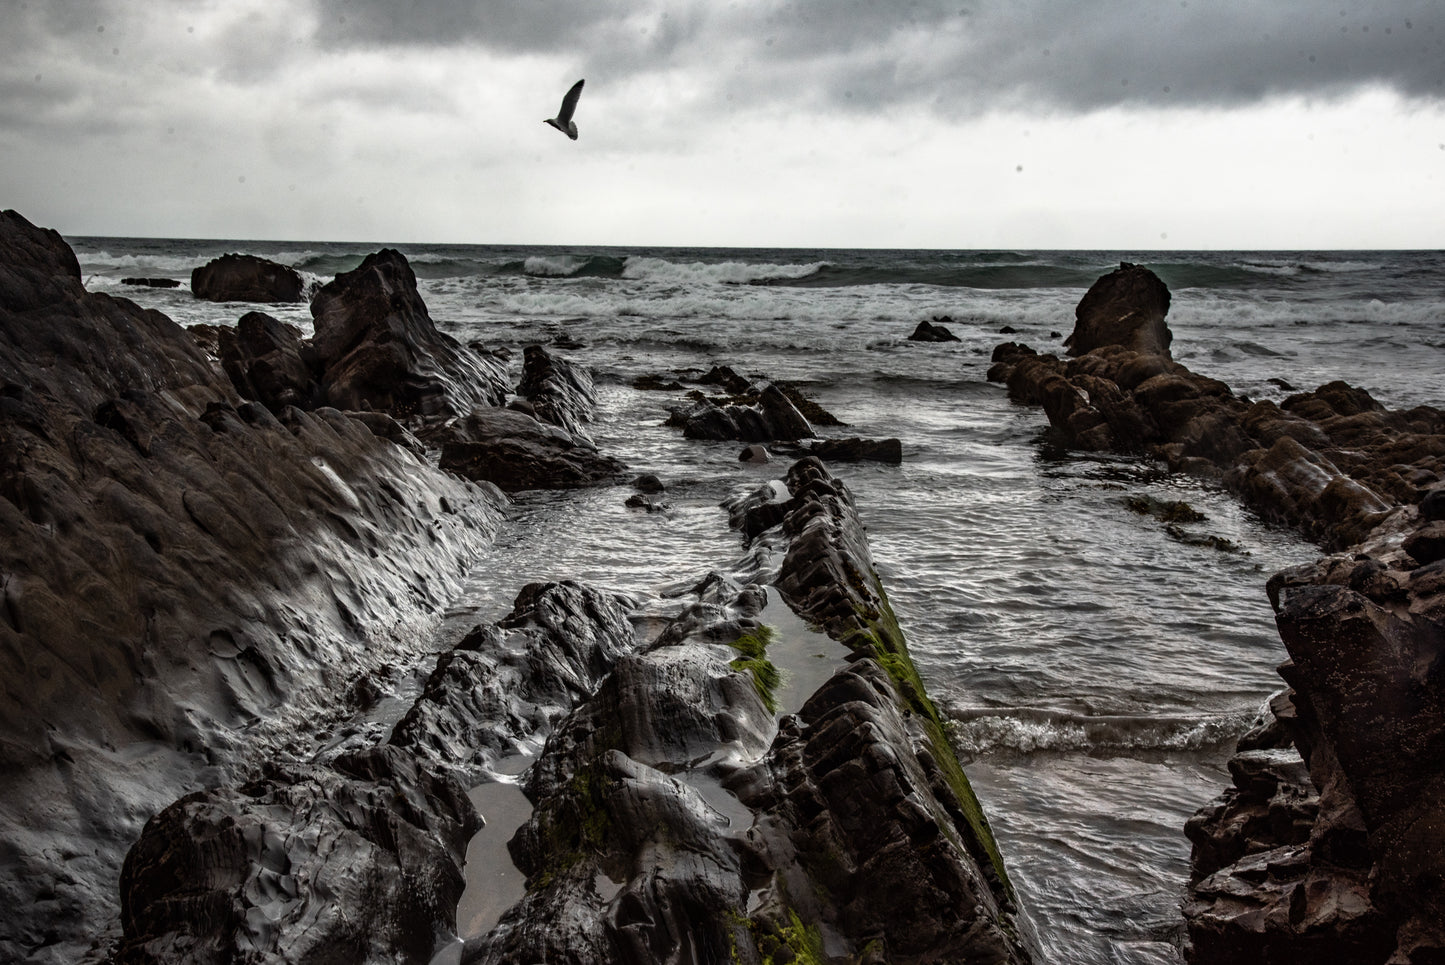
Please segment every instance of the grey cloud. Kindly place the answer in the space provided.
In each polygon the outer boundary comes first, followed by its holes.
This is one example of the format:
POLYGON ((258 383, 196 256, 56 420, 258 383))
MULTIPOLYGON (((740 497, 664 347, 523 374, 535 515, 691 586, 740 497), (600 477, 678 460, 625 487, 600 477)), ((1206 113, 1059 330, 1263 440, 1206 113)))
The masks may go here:
POLYGON ((996 106, 1033 105, 1068 111, 1123 105, 1238 105, 1277 95, 1329 96, 1368 85, 1386 85, 1413 99, 1445 100, 1445 5, 1426 0, 1371 4, 1348 0, 1331 5, 1309 0, 1129 0, 1090 4, 1068 0, 913 0, 799 0, 724 4, 552 0, 499 4, 437 0, 400 7, 385 0, 317 0, 323 42, 336 45, 473 44, 500 51, 574 56, 581 70, 621 78, 688 66, 736 99, 782 101, 868 110, 920 103, 942 113, 974 114, 996 106))

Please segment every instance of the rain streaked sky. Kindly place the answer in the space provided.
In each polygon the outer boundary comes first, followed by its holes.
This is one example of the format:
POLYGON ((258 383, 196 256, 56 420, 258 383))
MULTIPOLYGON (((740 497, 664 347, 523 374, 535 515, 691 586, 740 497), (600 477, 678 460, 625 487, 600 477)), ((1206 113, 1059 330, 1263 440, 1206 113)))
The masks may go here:
POLYGON ((1445 248, 1445 5, 1436 0, 1363 3, 1302 0, 954 0, 798 0, 711 2, 287 0, 0 1, 0 204, 65 234, 425 242, 967 248, 1445 248), (576 79, 586 78, 574 143, 543 123, 576 79))

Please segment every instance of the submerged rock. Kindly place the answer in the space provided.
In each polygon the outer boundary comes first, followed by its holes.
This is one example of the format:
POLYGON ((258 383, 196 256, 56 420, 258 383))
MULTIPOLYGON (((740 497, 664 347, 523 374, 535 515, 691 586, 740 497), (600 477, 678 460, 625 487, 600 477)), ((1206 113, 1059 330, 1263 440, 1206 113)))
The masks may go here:
POLYGON ((304 300, 304 287, 301 275, 292 268, 254 255, 228 253, 192 270, 190 286, 194 297, 212 301, 281 302, 299 302, 304 300))
POLYGON ((921 342, 957 342, 962 341, 950 331, 947 327, 940 323, 946 321, 951 323, 953 319, 946 317, 936 318, 931 322, 927 320, 920 321, 913 333, 909 335, 907 340, 921 342))
POLYGON ((176 288, 181 285, 177 279, 167 278, 143 277, 121 278, 121 284, 142 287, 167 288, 176 288))

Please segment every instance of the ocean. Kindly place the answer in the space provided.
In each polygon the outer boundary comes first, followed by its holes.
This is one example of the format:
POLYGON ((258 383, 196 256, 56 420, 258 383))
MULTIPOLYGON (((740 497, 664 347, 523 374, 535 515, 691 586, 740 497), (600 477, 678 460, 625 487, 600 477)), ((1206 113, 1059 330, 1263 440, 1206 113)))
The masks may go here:
MULTIPOLYGON (((1073 452, 1051 443, 1042 411, 1010 404, 1003 389, 985 380, 993 346, 1009 340, 1060 353, 1078 301, 1093 281, 1125 260, 1149 266, 1170 286, 1174 358, 1252 398, 1280 399, 1337 378, 1365 388, 1388 406, 1445 405, 1445 252, 1074 252, 525 247, 403 244, 434 322, 462 341, 510 349, 519 368, 522 346, 540 341, 593 370, 602 406, 593 433, 600 450, 666 482, 671 511, 652 515, 623 508, 625 487, 523 495, 442 625, 445 636, 503 616, 521 585, 541 579, 581 578, 634 594, 667 593, 743 557, 719 503, 781 475, 787 463, 740 464, 737 444, 690 441, 661 424, 681 394, 633 389, 634 379, 726 364, 741 372, 789 381, 849 425, 826 434, 901 438, 904 464, 834 466, 855 494, 879 569, 929 691, 952 722, 952 736, 991 821, 1048 963, 1177 963, 1182 924, 1177 910, 1189 867, 1184 821, 1228 785, 1225 763, 1236 739, 1282 684, 1274 669, 1285 658, 1263 587, 1271 572, 1321 555, 1293 532, 1265 524, 1219 488, 1138 458, 1073 452), (1187 502, 1203 519, 1169 526, 1140 509, 1150 500, 1187 502), (918 321, 941 317, 960 342, 908 342, 918 321)), ((184 323, 231 323, 254 307, 311 331, 307 305, 255 306, 196 301, 186 288, 191 269, 228 250, 256 254, 293 266, 319 286, 382 244, 71 238, 88 288, 130 298, 184 323), (175 277, 179 290, 122 285, 125 277, 175 277)))

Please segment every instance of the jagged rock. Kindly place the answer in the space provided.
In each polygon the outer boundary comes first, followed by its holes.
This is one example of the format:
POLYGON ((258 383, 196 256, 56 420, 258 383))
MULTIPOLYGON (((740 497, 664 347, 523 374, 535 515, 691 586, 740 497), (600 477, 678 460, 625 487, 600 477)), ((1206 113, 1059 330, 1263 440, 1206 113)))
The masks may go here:
POLYGON ((1117 345, 1142 354, 1168 357, 1171 335, 1164 321, 1170 306, 1170 294, 1166 286, 1149 269, 1123 261, 1119 268, 1095 282, 1078 305, 1074 330, 1064 343, 1070 355, 1080 356, 1102 346, 1117 345))
POLYGON ((131 301, 85 290, 74 254, 60 236, 8 211, 0 215, 0 522, 4 604, 0 611, 0 854, 0 960, 74 961, 117 920, 116 886, 123 856, 149 817, 192 788, 225 782, 277 750, 282 728, 311 732, 344 711, 346 682, 412 646, 404 633, 417 620, 445 604, 500 519, 496 501, 485 491, 428 467, 334 409, 271 411, 242 399, 185 328, 131 301))
POLYGON ((436 328, 417 290, 415 276, 404 255, 393 249, 385 249, 367 256, 356 270, 341 274, 317 292, 310 303, 316 331, 312 343, 322 368, 322 386, 328 403, 344 410, 383 410, 404 422, 419 420, 435 422, 470 412, 474 407, 502 405, 510 388, 503 365, 493 357, 472 350, 436 328))
POLYGON ((194 297, 211 301, 280 302, 299 302, 304 300, 302 278, 293 268, 253 255, 228 253, 192 270, 190 286, 194 297))
POLYGON ((321 401, 322 393, 318 378, 320 365, 310 345, 303 338, 299 329, 260 312, 249 312, 239 319, 235 329, 220 328, 218 332, 219 357, 226 372, 241 396, 262 403, 276 413, 291 405, 304 409, 314 409, 321 401))
POLYGON ((1403 550, 1410 542, 1398 532, 1380 544, 1380 555, 1335 556, 1273 576, 1268 589, 1291 661, 1279 670, 1294 689, 1289 699, 1272 701, 1272 708, 1308 763, 1308 784, 1286 772, 1251 764, 1267 752, 1243 750, 1230 765, 1237 788, 1192 818, 1187 829, 1195 845, 1195 874, 1185 908, 1194 962, 1268 961, 1426 962, 1445 948, 1445 891, 1439 884, 1445 860, 1439 837, 1445 818, 1440 801, 1445 782, 1445 691, 1436 679, 1445 641, 1445 582, 1424 574, 1403 550))
POLYGON ((634 636, 627 615, 634 601, 574 581, 528 585, 520 591, 511 612, 495 625, 475 628, 456 648, 442 655, 415 703, 394 728, 389 742, 407 749, 471 785, 482 782, 487 768, 499 759, 522 752, 528 742, 545 739, 559 720, 579 702, 590 697, 621 655, 634 648, 634 636))
POLYGON ((699 400, 691 409, 674 414, 686 438, 709 440, 738 440, 751 443, 810 438, 814 435, 811 425, 777 386, 769 384, 759 393, 755 404, 734 404, 718 405, 707 399, 699 400))
POLYGON ((339 756, 331 765, 281 769, 265 779, 236 788, 218 788, 187 795, 152 819, 127 857, 121 880, 123 938, 115 965, 163 963, 227 963, 242 960, 309 963, 380 961, 428 962, 439 934, 454 932, 466 842, 481 824, 460 783, 432 776, 400 748, 384 746, 339 756))
POLYGON ((478 408, 452 425, 444 436, 439 467, 470 479, 488 481, 507 491, 581 487, 619 482, 626 467, 619 461, 602 455, 561 428, 537 421, 524 413, 497 408, 478 408))
POLYGON ((590 443, 591 438, 584 426, 591 421, 597 402, 592 378, 584 368, 555 356, 539 345, 530 345, 524 351, 524 369, 522 381, 517 385, 517 392, 529 401, 535 418, 567 430, 576 438, 590 443))
POLYGON ((120 279, 122 284, 143 287, 166 288, 176 288, 180 286, 180 282, 176 279, 168 278, 136 277, 120 279))
MULTIPOLYGON (((1266 518, 1297 527, 1332 549, 1360 542, 1398 506, 1418 504, 1429 487, 1445 477, 1445 413, 1422 406, 1405 412, 1387 411, 1365 392, 1337 381, 1279 404, 1239 400, 1223 383, 1193 373, 1158 350, 1138 350, 1135 340, 1121 336, 1129 345, 1103 344, 1067 362, 1012 344, 997 347, 989 378, 1006 383, 1013 401, 1042 405, 1053 430, 1065 444, 1082 449, 1149 453, 1167 461, 1170 466, 1221 481, 1266 518)), ((1167 300, 1139 270, 1118 281, 1101 280, 1079 306, 1080 316, 1159 318, 1167 300)))
POLYGON ((920 321, 913 333, 908 336, 907 340, 921 342, 957 342, 962 341, 956 336, 943 324, 937 324, 945 321, 952 322, 951 318, 936 318, 931 322, 927 320, 920 321))
POLYGON ((713 367, 706 373, 697 379, 698 383, 718 385, 729 395, 738 396, 749 394, 752 388, 752 383, 727 365, 713 367))
POLYGON ((1445 812, 1445 691, 1440 672, 1445 636, 1445 573, 1431 570, 1443 550, 1432 495, 1445 477, 1445 413, 1426 407, 1390 412, 1361 389, 1336 381, 1276 404, 1238 399, 1224 386, 1168 359, 1167 290, 1147 271, 1127 266, 1097 282, 1080 304, 1068 362, 1012 344, 997 348, 989 378, 1007 383, 1011 400, 1042 405, 1054 431, 1068 446, 1148 452, 1183 470, 1217 478, 1265 517, 1294 526, 1333 549, 1354 549, 1271 577, 1267 588, 1290 660, 1279 672, 1293 688, 1291 699, 1272 703, 1281 722, 1246 736, 1231 766, 1235 786, 1189 821, 1195 868, 1185 905, 1189 962, 1429 962, 1445 955, 1445 812), (1308 783, 1278 737, 1287 731, 1308 769, 1308 783))

